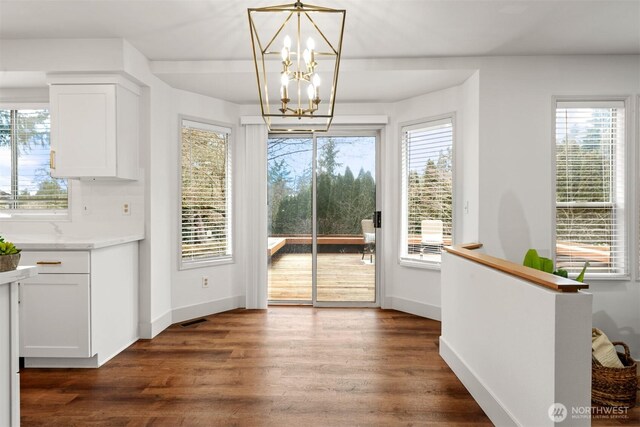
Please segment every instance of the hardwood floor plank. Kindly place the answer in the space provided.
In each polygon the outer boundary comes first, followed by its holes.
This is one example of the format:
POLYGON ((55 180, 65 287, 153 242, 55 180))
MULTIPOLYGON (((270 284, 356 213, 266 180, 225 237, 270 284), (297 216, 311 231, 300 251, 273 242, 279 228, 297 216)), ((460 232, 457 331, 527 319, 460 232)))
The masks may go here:
MULTIPOLYGON (((206 317, 208 321, 184 328, 175 324, 152 340, 140 340, 99 369, 25 369, 21 370, 22 426, 340 426, 447 425, 490 426, 491 422, 438 354, 439 322, 389 310, 369 309, 317 309, 309 307, 273 307, 268 310, 236 310, 206 317)), ((633 410, 626 423, 638 425, 639 413, 633 410)))

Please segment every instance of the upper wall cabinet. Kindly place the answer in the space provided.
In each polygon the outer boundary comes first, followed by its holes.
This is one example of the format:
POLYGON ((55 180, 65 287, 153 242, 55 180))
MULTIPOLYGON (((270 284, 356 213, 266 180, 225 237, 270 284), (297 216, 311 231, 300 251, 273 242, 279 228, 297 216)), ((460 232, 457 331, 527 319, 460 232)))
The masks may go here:
POLYGON ((55 177, 70 178, 121 179, 135 180, 138 176, 139 104, 139 92, 131 85, 122 85, 117 83, 95 84, 66 84, 52 83, 50 87, 51 143, 51 175, 55 177))

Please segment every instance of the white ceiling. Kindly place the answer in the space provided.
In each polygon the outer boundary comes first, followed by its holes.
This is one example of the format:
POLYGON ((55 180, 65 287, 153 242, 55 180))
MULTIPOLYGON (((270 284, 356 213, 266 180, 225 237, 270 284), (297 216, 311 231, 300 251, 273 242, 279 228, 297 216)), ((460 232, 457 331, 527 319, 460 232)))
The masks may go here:
MULTIPOLYGON (((573 0, 474 0, 312 0, 314 4, 347 9, 343 56, 345 60, 361 59, 504 55, 576 54, 640 54, 640 0, 603 1, 573 0)), ((246 8, 285 3, 277 0, 148 0, 74 1, 0 0, 0 38, 125 38, 152 61, 248 60, 246 73, 164 72, 159 77, 176 87, 240 103, 254 102, 255 80, 249 61, 252 57, 246 8), (245 86, 251 78, 251 94, 236 89, 245 86)), ((339 101, 390 101, 456 84, 468 76, 468 72, 428 71, 399 71, 341 74, 339 101), (401 87, 414 88, 412 93, 391 84, 399 81, 407 83, 401 87), (377 87, 378 95, 372 96, 371 87, 377 87)))

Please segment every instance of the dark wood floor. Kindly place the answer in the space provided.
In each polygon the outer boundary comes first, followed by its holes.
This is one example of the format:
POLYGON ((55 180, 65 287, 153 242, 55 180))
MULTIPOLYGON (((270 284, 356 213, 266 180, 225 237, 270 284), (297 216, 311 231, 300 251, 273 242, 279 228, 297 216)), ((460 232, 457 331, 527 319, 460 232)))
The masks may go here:
MULTIPOLYGON (((207 322, 188 327, 174 325, 150 341, 139 341, 98 370, 26 369, 21 371, 22 425, 71 426, 99 425, 128 426, 158 425, 171 426, 371 426, 436 424, 447 425, 492 425, 487 417, 438 354, 439 322, 397 312, 372 309, 316 309, 308 307, 273 307, 268 310, 236 310, 207 317, 207 322)), ((637 411, 631 421, 638 422, 637 411)))

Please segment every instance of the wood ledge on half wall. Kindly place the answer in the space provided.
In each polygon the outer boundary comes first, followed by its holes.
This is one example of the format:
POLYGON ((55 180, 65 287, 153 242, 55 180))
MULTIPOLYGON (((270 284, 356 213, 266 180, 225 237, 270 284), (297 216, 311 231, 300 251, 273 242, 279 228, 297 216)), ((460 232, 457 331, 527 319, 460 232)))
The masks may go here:
POLYGON ((490 267, 550 289, 561 292, 570 293, 574 293, 581 289, 588 289, 589 285, 534 269, 499 258, 485 254, 476 252, 474 250, 482 247, 482 243, 467 243, 451 246, 447 246, 443 249, 452 254, 457 255, 486 266, 490 267))

